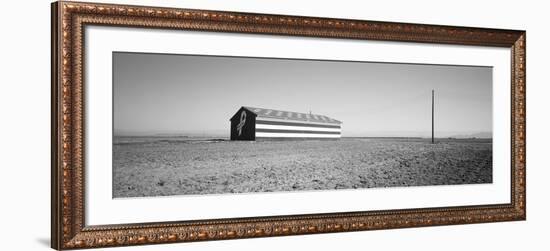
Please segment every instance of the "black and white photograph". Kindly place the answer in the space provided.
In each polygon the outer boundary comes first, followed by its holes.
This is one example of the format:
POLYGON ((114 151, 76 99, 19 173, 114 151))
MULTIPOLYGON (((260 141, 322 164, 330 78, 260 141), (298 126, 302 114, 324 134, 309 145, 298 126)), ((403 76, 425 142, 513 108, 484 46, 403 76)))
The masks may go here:
POLYGON ((395 187, 484 184, 493 183, 493 97, 493 68, 489 66, 445 65, 249 57, 202 55, 185 55, 130 52, 113 52, 113 198, 279 192, 349 189, 378 189, 395 187))
POLYGON ((540 245, 550 218, 545 209, 549 169, 535 165, 545 163, 547 139, 547 98, 544 50, 548 34, 542 21, 543 4, 457 2, 453 5, 404 1, 378 2, 347 1, 330 3, 299 1, 269 3, 265 1, 134 1, 126 0, 81 2, 66 0, 31 8, 12 6, 6 12, 19 39, 7 39, 8 67, 5 92, 7 151, 5 192, 18 204, 6 213, 9 228, 25 234, 8 239, 5 250, 65 250, 119 247, 133 249, 253 250, 338 249, 367 246, 387 250, 440 250, 442 246, 455 250, 483 249, 502 250, 540 245), (456 242, 456 235, 467 237, 468 241, 456 242))

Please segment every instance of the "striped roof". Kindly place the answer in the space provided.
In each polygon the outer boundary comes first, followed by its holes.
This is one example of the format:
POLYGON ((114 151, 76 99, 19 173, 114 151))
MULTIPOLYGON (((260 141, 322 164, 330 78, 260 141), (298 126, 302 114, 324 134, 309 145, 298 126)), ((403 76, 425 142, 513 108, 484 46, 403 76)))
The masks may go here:
POLYGON ((271 118, 289 120, 300 121, 315 122, 320 123, 341 124, 342 122, 324 115, 312 114, 294 112, 263 108, 249 107, 245 106, 244 108, 255 114, 259 117, 271 118))

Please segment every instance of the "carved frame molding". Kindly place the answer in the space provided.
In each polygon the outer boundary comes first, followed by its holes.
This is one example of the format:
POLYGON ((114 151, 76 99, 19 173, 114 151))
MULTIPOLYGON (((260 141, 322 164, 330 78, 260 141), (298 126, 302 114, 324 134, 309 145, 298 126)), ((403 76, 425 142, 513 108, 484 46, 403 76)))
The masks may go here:
POLYGON ((228 12, 73 2, 54 2, 52 6, 52 171, 52 236, 51 247, 57 249, 91 248, 100 247, 259 237, 398 228, 521 220, 526 220, 525 146, 526 140, 526 35, 524 31, 369 21, 228 12), (225 219, 95 226, 85 226, 84 181, 84 109, 85 103, 83 91, 84 57, 83 31, 86 25, 100 25, 168 29, 247 33, 333 38, 491 46, 511 48, 512 137, 511 142, 511 204, 506 204, 374 211, 225 219))

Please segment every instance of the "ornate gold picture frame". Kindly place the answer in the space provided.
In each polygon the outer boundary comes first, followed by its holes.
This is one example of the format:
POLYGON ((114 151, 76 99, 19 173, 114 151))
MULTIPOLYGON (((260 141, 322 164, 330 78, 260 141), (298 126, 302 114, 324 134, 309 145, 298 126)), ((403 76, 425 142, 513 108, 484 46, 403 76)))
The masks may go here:
POLYGON ((369 21, 227 12, 72 2, 54 2, 52 6, 52 126, 52 158, 51 167, 52 211, 51 246, 55 249, 89 248, 215 240, 353 231, 492 222, 526 220, 525 148, 526 142, 526 64, 526 31, 369 21), (391 210, 339 212, 316 214, 307 214, 260 217, 252 215, 244 218, 214 219, 167 222, 106 225, 86 225, 85 180, 85 157, 85 112, 84 77, 86 73, 84 63, 84 30, 87 25, 240 33, 326 38, 479 46, 509 48, 511 52, 511 150, 511 192, 511 203, 499 204, 429 208, 406 208, 391 210))

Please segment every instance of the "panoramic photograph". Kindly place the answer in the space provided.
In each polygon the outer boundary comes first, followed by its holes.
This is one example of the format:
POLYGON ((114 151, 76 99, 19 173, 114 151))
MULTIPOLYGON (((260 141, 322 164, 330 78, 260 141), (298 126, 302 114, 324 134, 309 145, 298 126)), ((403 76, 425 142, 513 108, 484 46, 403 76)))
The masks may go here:
POLYGON ((161 196, 310 191, 325 190, 480 184, 492 183, 493 172, 492 135, 493 122, 492 101, 492 67, 296 59, 142 53, 130 52, 113 52, 113 198, 150 197, 161 196))

